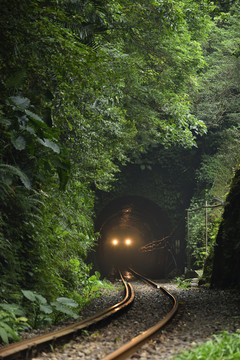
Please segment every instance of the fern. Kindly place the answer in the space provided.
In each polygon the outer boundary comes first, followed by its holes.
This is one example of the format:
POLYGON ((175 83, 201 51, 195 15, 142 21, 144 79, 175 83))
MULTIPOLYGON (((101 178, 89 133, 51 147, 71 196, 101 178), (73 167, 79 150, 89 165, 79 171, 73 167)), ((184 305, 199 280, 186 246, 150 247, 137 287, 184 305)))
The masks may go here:
POLYGON ((18 167, 6 164, 0 164, 0 181, 4 186, 5 187, 9 187, 12 183, 14 175, 15 176, 19 177, 22 183, 28 190, 31 189, 31 184, 29 179, 27 175, 21 170, 18 167))

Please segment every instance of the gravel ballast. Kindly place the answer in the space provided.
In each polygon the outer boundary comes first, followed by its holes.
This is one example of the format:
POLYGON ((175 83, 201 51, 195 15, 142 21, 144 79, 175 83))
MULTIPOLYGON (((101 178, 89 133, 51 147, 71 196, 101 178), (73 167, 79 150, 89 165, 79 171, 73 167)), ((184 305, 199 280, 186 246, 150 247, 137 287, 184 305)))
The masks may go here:
MULTIPOLYGON (((193 287, 188 289, 179 289, 176 284, 157 281, 176 297, 179 303, 179 310, 173 321, 157 334, 135 354, 130 357, 134 359, 146 360, 155 359, 169 359, 182 350, 189 349, 210 339, 212 334, 219 334, 223 331, 235 332, 240 329, 240 291, 214 290, 210 289, 193 287)), ((153 325, 162 318, 171 307, 171 302, 161 291, 153 288, 139 280, 131 281, 134 288, 136 297, 134 303, 127 312, 114 318, 110 321, 105 321, 99 326, 92 327, 81 333, 73 340, 66 344, 55 348, 53 352, 39 354, 34 360, 41 360, 52 359, 59 360, 74 359, 99 360, 145 330, 153 325)), ((116 303, 125 295, 118 285, 117 289, 99 298, 94 299, 90 305, 84 309, 83 318, 88 317, 116 303)))

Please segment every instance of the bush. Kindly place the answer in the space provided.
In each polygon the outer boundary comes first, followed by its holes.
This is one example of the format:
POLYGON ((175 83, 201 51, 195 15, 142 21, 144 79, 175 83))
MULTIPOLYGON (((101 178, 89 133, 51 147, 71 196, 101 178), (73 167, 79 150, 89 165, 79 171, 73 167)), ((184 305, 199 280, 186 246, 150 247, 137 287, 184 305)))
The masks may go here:
POLYGON ((9 343, 9 339, 12 340, 17 341, 21 339, 18 335, 19 331, 29 329, 30 325, 28 324, 28 320, 25 316, 25 314, 23 310, 16 304, 7 304, 4 303, 0 304, 0 339, 5 343, 9 343))
POLYGON ((70 317, 74 318, 78 318, 77 311, 78 307, 78 303, 71 299, 64 297, 57 298, 54 302, 48 303, 45 297, 30 290, 22 290, 23 296, 31 302, 28 304, 29 310, 29 322, 33 328, 41 327, 46 325, 50 325, 60 320, 63 320, 70 317), (75 311, 72 309, 76 309, 75 311))
POLYGON ((220 336, 214 335, 212 340, 208 341, 191 351, 184 351, 172 359, 177 360, 218 360, 222 359, 227 360, 236 360, 240 359, 240 330, 236 333, 230 334, 227 332, 223 332, 220 336))

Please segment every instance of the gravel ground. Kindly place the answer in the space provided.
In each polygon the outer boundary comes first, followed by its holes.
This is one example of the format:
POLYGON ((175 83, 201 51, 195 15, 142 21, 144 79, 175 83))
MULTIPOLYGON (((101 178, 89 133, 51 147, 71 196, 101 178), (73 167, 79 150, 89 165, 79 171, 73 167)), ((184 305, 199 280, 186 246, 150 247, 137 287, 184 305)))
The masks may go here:
MULTIPOLYGON (((158 283, 162 285, 177 297, 179 304, 179 310, 173 321, 160 332, 148 343, 144 345, 136 354, 132 355, 132 359, 148 360, 153 359, 170 359, 181 350, 192 348, 198 344, 210 339, 212 334, 218 334, 225 330, 232 332, 240 329, 240 293, 236 291, 224 291, 193 287, 189 289, 181 289, 172 283, 163 283, 159 281, 158 283)), ((44 360, 48 359, 61 360, 74 359, 99 360, 121 346, 121 345, 148 328, 161 319, 166 312, 170 309, 171 305, 170 301, 158 290, 154 289, 138 280, 131 281, 135 291, 136 299, 128 312, 109 321, 105 321, 100 327, 93 327, 84 332, 68 343, 55 349, 53 353, 41 353, 33 360, 44 360)), ((87 317, 119 301, 119 296, 123 297, 123 292, 119 288, 115 291, 100 298, 95 299, 84 311, 84 317, 87 317)))
MULTIPOLYGON (((225 330, 235 332, 240 329, 240 291, 212 290, 193 286, 189 289, 179 289, 176 284, 157 281, 176 297, 179 303, 179 310, 173 321, 169 324, 135 354, 130 359, 148 360, 153 359, 170 359, 181 350, 190 349, 197 345, 210 339, 212 334, 218 334, 225 330)), ((153 288, 139 280, 131 280, 136 295, 134 303, 127 312, 110 320, 105 321, 99 326, 92 327, 81 333, 73 340, 63 346, 56 347, 53 352, 39 354, 32 360, 66 360, 76 359, 97 360, 102 359, 128 341, 153 325, 162 318, 171 307, 171 303, 162 292, 153 288)), ((116 289, 112 291, 105 291, 104 295, 93 300, 90 305, 85 308, 82 314, 83 319, 103 310, 120 301, 124 296, 123 288, 116 282, 116 289)), ((24 334, 23 338, 29 338, 41 334, 47 330, 35 330, 29 333, 24 334)), ((51 331, 61 328, 58 326, 47 329, 51 331)))
POLYGON ((173 322, 170 324, 148 344, 144 345, 142 349, 136 355, 132 356, 132 359, 148 360, 153 359, 162 359, 166 360, 170 359, 182 350, 191 349, 197 345, 211 339, 213 334, 219 334, 223 331, 235 332, 240 329, 240 291, 227 291, 213 290, 193 287, 189 289, 179 289, 173 284, 166 284, 165 287, 173 294, 177 297, 179 304, 179 310, 173 322))

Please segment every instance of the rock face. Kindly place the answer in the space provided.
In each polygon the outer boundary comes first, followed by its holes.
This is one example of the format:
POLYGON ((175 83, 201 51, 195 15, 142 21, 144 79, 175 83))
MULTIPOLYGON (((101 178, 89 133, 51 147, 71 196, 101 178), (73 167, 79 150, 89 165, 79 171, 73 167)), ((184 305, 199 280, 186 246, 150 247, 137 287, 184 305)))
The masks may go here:
POLYGON ((236 173, 231 186, 231 189, 227 198, 222 222, 220 226, 216 241, 215 253, 214 255, 213 270, 211 282, 212 286, 217 287, 240 287, 240 168, 236 173))

